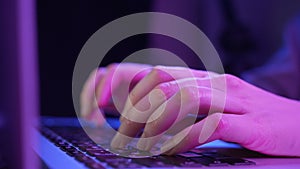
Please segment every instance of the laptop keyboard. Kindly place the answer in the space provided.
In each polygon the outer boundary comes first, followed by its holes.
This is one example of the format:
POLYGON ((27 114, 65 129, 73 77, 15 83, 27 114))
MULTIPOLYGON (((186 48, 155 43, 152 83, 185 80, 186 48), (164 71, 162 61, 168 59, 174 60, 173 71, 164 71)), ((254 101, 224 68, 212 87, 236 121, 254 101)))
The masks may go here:
MULTIPOLYGON (((233 157, 216 152, 212 151, 205 151, 197 149, 194 149, 188 152, 179 154, 174 156, 170 156, 162 155, 143 158, 130 158, 124 157, 117 155, 98 145, 91 140, 85 133, 81 128, 73 127, 41 127, 41 133, 63 151, 70 156, 74 157, 78 161, 83 163, 89 168, 101 169, 102 168, 145 168, 149 167, 166 168, 180 167, 185 168, 193 168, 205 166, 211 167, 216 166, 226 166, 226 167, 242 165, 255 165, 255 163, 251 161, 240 158, 233 157)), ((129 151, 133 153, 140 150, 133 148, 129 151)))

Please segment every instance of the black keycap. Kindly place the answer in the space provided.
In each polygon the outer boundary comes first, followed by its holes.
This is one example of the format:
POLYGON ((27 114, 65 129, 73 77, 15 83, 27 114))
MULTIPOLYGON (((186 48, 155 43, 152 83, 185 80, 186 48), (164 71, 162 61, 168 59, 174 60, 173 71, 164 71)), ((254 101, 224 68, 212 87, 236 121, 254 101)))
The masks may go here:
POLYGON ((74 157, 82 152, 79 152, 81 151, 75 150, 73 151, 69 151, 66 153, 70 156, 74 156, 74 157))
POLYGON ((229 156, 216 152, 202 152, 204 153, 200 153, 204 156, 209 157, 215 159, 220 159, 229 158, 229 156))
POLYGON ((230 156, 215 152, 202 152, 204 153, 200 153, 203 155, 210 158, 221 161, 223 163, 227 163, 233 165, 254 165, 255 163, 251 161, 247 160, 245 160, 241 158, 230 157, 230 156))
POLYGON ((81 162, 83 162, 87 164, 88 163, 94 163, 95 161, 91 158, 87 156, 77 156, 74 158, 81 162))
POLYGON ((127 166, 132 163, 131 159, 129 159, 120 157, 118 158, 107 158, 105 162, 109 165, 115 167, 113 168, 120 167, 121 165, 123 166, 127 166))
POLYGON ((76 152, 78 153, 74 154, 74 156, 76 159, 79 158, 86 156, 85 154, 81 152, 76 152))
POLYGON ((97 160, 98 159, 100 161, 105 162, 111 159, 116 158, 121 158, 116 155, 97 155, 99 156, 95 156, 97 160))
POLYGON ((194 158, 189 158, 194 161, 202 164, 208 166, 228 166, 229 164, 225 162, 219 160, 215 160, 207 157, 192 157, 194 158))
POLYGON ((203 155, 198 153, 188 152, 184 152, 186 153, 181 153, 177 155, 179 156, 187 158, 199 157, 203 157, 203 155))
POLYGON ((66 150, 70 147, 64 146, 60 146, 60 149, 63 151, 68 151, 66 150))
POLYGON ((90 148, 94 146, 93 145, 87 144, 81 144, 77 145, 79 149, 81 149, 83 151, 87 151, 87 149, 92 149, 90 148))
POLYGON ((114 155, 114 154, 105 150, 101 149, 88 149, 86 150, 89 155, 94 156, 109 155, 114 155))
POLYGON ((76 154, 78 152, 79 152, 75 147, 71 146, 69 147, 67 147, 66 150, 67 153, 76 154))
POLYGON ((173 164, 171 165, 178 166, 186 168, 200 167, 204 165, 197 163, 193 161, 188 158, 184 158, 179 156, 166 156, 165 155, 157 157, 159 158, 166 163, 173 164))
POLYGON ((186 168, 196 168, 204 166, 201 164, 190 161, 191 162, 186 162, 181 164, 181 167, 186 168))
POLYGON ((245 159, 230 157, 232 158, 228 158, 220 159, 220 161, 228 163, 232 165, 255 165, 255 162, 254 162, 247 160, 243 160, 245 159))
POLYGON ((129 169, 136 168, 142 168, 146 166, 144 166, 139 164, 133 163, 110 163, 109 165, 113 167, 114 168, 122 169, 126 169, 131 168, 129 169))
POLYGON ((161 168, 168 167, 172 167, 174 166, 168 163, 166 163, 159 158, 155 157, 150 157, 148 158, 137 158, 132 160, 133 162, 148 166, 149 167, 163 167, 161 168))
POLYGON ((116 167, 117 168, 127 168, 125 169, 132 168, 141 168, 145 166, 134 163, 130 163, 128 164, 122 164, 116 167))
POLYGON ((86 165, 86 166, 92 169, 104 169, 107 168, 102 165, 98 163, 89 163, 87 164, 86 165))
POLYGON ((67 143, 66 142, 61 140, 62 141, 59 141, 55 142, 55 145, 59 147, 62 146, 67 146, 69 144, 67 143))

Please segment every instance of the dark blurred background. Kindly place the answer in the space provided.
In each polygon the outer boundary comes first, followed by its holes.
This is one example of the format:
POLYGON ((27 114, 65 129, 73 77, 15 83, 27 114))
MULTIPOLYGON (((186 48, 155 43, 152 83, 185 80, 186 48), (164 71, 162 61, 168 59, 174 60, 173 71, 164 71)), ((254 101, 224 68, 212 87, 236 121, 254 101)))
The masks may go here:
MULTIPOLYGON (((100 28, 111 21, 128 14, 139 12, 150 11, 150 1, 110 1, 88 0, 63 1, 57 0, 38 0, 37 10, 38 12, 38 34, 40 63, 41 99, 41 109, 42 115, 67 116, 75 116, 72 99, 72 79, 73 69, 78 55, 81 49, 90 36, 100 28)), ((136 49, 146 47, 146 42, 145 37, 129 38, 108 56, 103 65, 107 65, 111 62, 119 62, 120 56, 133 53, 136 49)))
MULTIPOLYGON (((106 24, 113 20, 126 15, 141 12, 155 11, 164 12, 177 15, 188 20, 199 27, 210 39, 218 51, 224 64, 225 72, 234 74, 238 76, 243 72, 262 65, 267 61, 282 44, 282 35, 284 28, 288 21, 300 11, 300 0, 247 0, 243 1, 237 0, 188 0, 184 1, 180 0, 148 0, 142 1, 124 0, 120 1, 78 0, 71 1, 51 0, 37 0, 38 38, 39 49, 41 108, 42 115, 65 116, 75 116, 72 99, 72 78, 73 68, 78 55, 83 45, 93 33, 106 24)), ((197 60, 195 54, 182 43, 171 38, 157 35, 137 35, 124 40, 114 46, 105 57, 104 61, 100 64, 103 66, 113 62, 120 62, 125 57, 138 50, 149 47, 155 47, 162 48, 175 53, 188 63, 190 67, 201 69, 201 62, 197 60)), ((162 62, 168 62, 161 58, 162 62)))

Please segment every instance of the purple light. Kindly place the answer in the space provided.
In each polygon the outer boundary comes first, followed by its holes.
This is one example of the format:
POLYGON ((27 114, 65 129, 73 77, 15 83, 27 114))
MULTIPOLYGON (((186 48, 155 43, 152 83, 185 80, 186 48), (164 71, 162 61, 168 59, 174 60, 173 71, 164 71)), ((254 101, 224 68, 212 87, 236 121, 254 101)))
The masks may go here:
POLYGON ((35 0, 18 0, 17 3, 17 14, 18 22, 17 20, 18 30, 18 39, 20 63, 19 62, 20 67, 19 71, 21 85, 20 86, 20 97, 22 105, 21 106, 21 123, 22 128, 21 128, 23 136, 21 142, 23 144, 22 149, 22 156, 23 164, 22 168, 33 168, 38 167, 38 161, 33 151, 32 146, 38 146, 37 138, 34 134, 34 128, 38 123, 37 119, 39 110, 38 102, 38 83, 37 74, 38 70, 37 61, 36 23, 35 6, 35 0))

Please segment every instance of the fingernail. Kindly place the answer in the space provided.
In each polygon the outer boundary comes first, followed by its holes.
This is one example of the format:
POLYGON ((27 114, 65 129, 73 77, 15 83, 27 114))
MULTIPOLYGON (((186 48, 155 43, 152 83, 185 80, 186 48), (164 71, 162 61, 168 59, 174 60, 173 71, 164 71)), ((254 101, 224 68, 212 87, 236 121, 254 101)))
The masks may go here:
POLYGON ((114 137, 111 142, 111 147, 114 148, 124 148, 130 141, 130 139, 129 138, 125 136, 120 133, 117 133, 114 137))
POLYGON ((81 108, 80 113, 81 117, 86 117, 87 115, 87 110, 86 106, 81 106, 81 108))
POLYGON ((113 138, 111 141, 111 144, 110 144, 112 148, 119 148, 120 144, 120 139, 118 139, 119 135, 118 137, 118 132, 113 138))
POLYGON ((173 138, 169 140, 164 143, 163 144, 161 148, 161 152, 163 153, 167 153, 167 154, 180 142, 178 141, 177 141, 173 138))
POLYGON ((120 122, 123 123, 125 119, 124 115, 123 117, 122 115, 122 113, 119 119, 120 122))
POLYGON ((122 114, 126 112, 133 106, 131 102, 129 96, 126 101, 123 109, 122 114))
POLYGON ((80 111, 81 117, 87 117, 89 114, 91 110, 91 106, 88 105, 88 103, 82 103, 80 111))
POLYGON ((137 148, 143 151, 148 151, 150 149, 149 146, 149 142, 148 137, 147 139, 144 133, 143 133, 137 144, 137 148))

